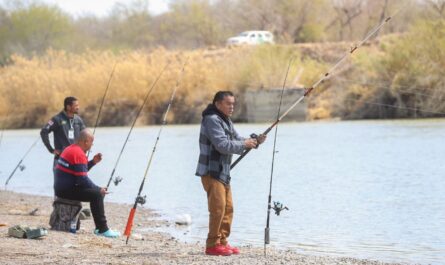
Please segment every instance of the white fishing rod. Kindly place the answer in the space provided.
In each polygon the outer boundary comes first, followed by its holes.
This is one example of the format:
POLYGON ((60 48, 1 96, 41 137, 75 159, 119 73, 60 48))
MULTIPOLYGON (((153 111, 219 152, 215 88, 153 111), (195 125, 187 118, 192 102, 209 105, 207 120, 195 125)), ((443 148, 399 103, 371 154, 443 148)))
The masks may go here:
MULTIPOLYGON (((332 76, 332 72, 336 70, 340 65, 358 49, 365 43, 374 35, 397 14, 399 13, 401 9, 396 12, 391 18, 391 15, 385 19, 378 25, 372 30, 368 34, 364 39, 354 46, 339 59, 321 78, 310 87, 306 89, 304 94, 299 98, 279 117, 277 119, 273 124, 262 133, 263 135, 267 135, 281 120, 305 98, 316 88, 325 81, 332 76)), ((231 165, 231 169, 232 169, 253 149, 246 149, 231 165)), ((252 136, 256 137, 256 134, 252 134, 252 136)))

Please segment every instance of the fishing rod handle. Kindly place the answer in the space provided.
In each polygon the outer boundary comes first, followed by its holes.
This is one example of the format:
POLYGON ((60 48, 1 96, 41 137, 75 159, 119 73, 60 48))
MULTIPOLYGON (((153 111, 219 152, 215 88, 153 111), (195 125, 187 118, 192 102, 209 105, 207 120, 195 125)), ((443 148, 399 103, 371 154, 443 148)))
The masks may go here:
POLYGON ((244 157, 245 156, 253 149, 248 149, 246 150, 245 150, 243 154, 238 157, 235 161, 235 162, 232 163, 230 169, 233 169, 244 157))
MULTIPOLYGON (((248 153, 253 149, 246 149, 231 165, 230 169, 233 169, 248 153)), ((262 133, 264 135, 266 135, 278 124, 280 120, 276 120, 273 124, 262 133)), ((259 142, 258 145, 260 144, 259 142)))
MULTIPOLYGON (((230 169, 233 169, 247 154, 253 149, 246 149, 231 165, 230 169)), ((259 142, 256 148, 261 144, 259 142)))
POLYGON ((136 209, 137 205, 136 207, 133 207, 130 211, 126 226, 124 233, 125 236, 129 237, 131 233, 136 209))
POLYGON ((134 219, 137 207, 138 203, 139 204, 143 205, 145 202, 145 197, 147 196, 142 197, 139 193, 135 200, 135 202, 133 206, 130 211, 126 226, 125 230, 124 231, 124 235, 127 236, 126 243, 127 245, 131 235, 132 227, 133 227, 134 219), (142 203, 141 201, 141 197, 143 201, 142 203))
POLYGON ((267 227, 265 229, 265 234, 264 243, 266 244, 270 244, 270 229, 271 228, 267 227))

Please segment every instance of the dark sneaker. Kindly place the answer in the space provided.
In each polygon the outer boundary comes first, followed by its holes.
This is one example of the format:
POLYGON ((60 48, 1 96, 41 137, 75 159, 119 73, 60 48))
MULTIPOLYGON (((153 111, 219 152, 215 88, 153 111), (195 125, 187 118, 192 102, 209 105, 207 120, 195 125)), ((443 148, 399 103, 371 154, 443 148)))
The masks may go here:
POLYGON ((207 255, 225 256, 229 256, 233 253, 232 252, 231 250, 226 248, 226 246, 219 244, 217 245, 213 246, 215 247, 206 248, 205 253, 207 255))
POLYGON ((229 250, 232 251, 232 254, 236 255, 240 254, 240 250, 236 247, 233 247, 228 244, 224 246, 227 247, 225 248, 229 250))

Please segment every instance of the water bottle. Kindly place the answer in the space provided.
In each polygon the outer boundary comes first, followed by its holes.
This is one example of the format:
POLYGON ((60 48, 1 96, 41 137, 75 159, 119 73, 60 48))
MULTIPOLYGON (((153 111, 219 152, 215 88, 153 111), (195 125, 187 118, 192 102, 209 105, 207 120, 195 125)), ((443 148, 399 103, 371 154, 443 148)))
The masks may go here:
POLYGON ((77 229, 77 221, 78 220, 74 219, 72 221, 71 219, 69 232, 72 233, 76 233, 77 229))

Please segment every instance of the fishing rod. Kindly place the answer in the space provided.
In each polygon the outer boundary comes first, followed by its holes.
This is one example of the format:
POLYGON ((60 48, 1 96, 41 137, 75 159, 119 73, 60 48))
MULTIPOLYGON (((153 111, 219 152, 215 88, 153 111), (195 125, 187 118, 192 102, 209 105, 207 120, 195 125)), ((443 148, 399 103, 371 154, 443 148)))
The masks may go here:
MULTIPOLYGON (((425 93, 415 92, 416 88, 411 86, 404 86, 396 85, 398 86, 389 85, 385 83, 381 82, 375 82, 371 83, 363 83, 358 85, 369 86, 378 89, 396 89, 396 95, 391 95, 391 97, 396 98, 399 96, 409 95, 413 95, 417 98, 426 99, 434 99, 438 98, 431 93, 425 93)), ((445 115, 445 113, 438 111, 425 109, 414 107, 405 107, 389 104, 382 103, 369 100, 355 99, 347 98, 349 99, 342 99, 343 101, 348 102, 359 102, 365 104, 378 106, 391 108, 393 109, 408 110, 436 115, 445 115)), ((370 99, 376 100, 380 95, 375 95, 370 99)), ((388 92, 391 93, 391 91, 388 92)))
MULTIPOLYGON (((351 99, 342 99, 346 102, 357 102, 365 104, 391 108, 393 109, 408 110, 418 112, 431 114, 436 115, 445 115, 445 112, 442 112, 429 109, 425 109, 413 107, 406 107, 389 104, 373 101, 378 99, 379 95, 374 95, 371 99, 373 100, 351 99)), ((421 93, 413 91, 412 87, 408 86, 391 86, 391 88, 397 89, 397 92, 403 92, 403 95, 413 95, 417 98, 418 97, 425 99, 433 99, 438 98, 429 93, 421 93), (412 89, 405 89, 410 88, 412 89)), ((360 85, 367 85, 371 86, 376 84, 379 86, 375 86, 375 88, 387 88, 388 86, 383 85, 379 85, 381 83, 364 83, 360 85)), ((397 98, 397 95, 391 97, 397 98)))
POLYGON ((402 85, 394 85, 383 82, 365 82, 361 83, 351 82, 347 81, 347 82, 343 81, 342 84, 351 84, 351 83, 372 88, 379 89, 388 89, 388 91, 392 94, 397 93, 404 95, 406 94, 420 96, 427 98, 435 98, 433 94, 431 93, 422 92, 418 92, 417 89, 422 89, 418 87, 417 87, 402 85))
MULTIPOLYGON (((104 102, 110 86, 111 81, 113 77, 117 62, 114 65, 108 81, 107 84, 106 88, 104 92, 97 116, 96 119, 95 125, 92 134, 94 137, 95 133, 95 132, 98 125, 102 109, 104 102)), ((87 154, 87 159, 88 159, 91 149, 90 149, 87 154)))
POLYGON ((145 96, 144 100, 137 113, 134 119, 123 145, 121 150, 119 154, 113 169, 107 184, 106 189, 108 189, 112 181, 113 181, 116 186, 123 180, 123 178, 119 176, 113 179, 115 172, 127 143, 131 134, 137 120, 145 105, 147 101, 158 81, 170 64, 172 62, 168 62, 159 74, 152 84, 150 88, 145 96))
MULTIPOLYGON (((369 33, 364 39, 354 46, 347 52, 336 62, 334 66, 329 69, 321 78, 310 87, 306 89, 304 94, 299 98, 269 127, 261 134, 266 135, 280 122, 280 121, 306 97, 317 87, 321 84, 326 80, 332 76, 331 73, 336 69, 350 56, 366 42, 387 23, 393 18, 390 16, 384 20, 369 33)), ((230 168, 232 169, 253 149, 247 149, 232 163, 230 168)), ((259 136, 255 134, 252 134, 251 137, 256 138, 259 136)), ((396 14, 400 11, 399 10, 396 14)))
POLYGON ((126 243, 127 245, 131 234, 133 223, 135 214, 138 203, 142 205, 146 203, 146 195, 144 196, 141 195, 149 169, 151 165, 161 133, 163 128, 167 122, 167 117, 175 96, 177 89, 184 74, 185 67, 188 60, 188 57, 183 65, 180 76, 177 80, 176 84, 171 95, 171 97, 166 110, 164 114, 163 120, 158 133, 157 137, 146 168, 143 179, 139 188, 139 190, 132 208, 129 215, 124 233, 125 236, 127 236, 126 243))
POLYGON ((6 126, 3 126, 0 133, 0 146, 1 148, 1 143, 3 138, 4 128, 6 126))
MULTIPOLYGON (((280 202, 274 202, 274 207, 272 208, 271 203, 272 199, 272 187, 273 179, 274 163, 276 151, 276 144, 278 129, 278 124, 275 128, 274 142, 273 147, 272 160, 270 180, 268 200, 267 215, 264 242, 264 254, 266 257, 266 245, 270 243, 270 215, 271 209, 274 209, 275 213, 279 215, 281 211, 288 208, 283 206, 280 202)), ((284 92, 287 79, 290 67, 293 61, 293 58, 291 58, 288 65, 283 84, 281 92, 280 100, 277 115, 277 120, 280 115, 284 92)))
MULTIPOLYGON (((419 112, 432 114, 439 115, 444 115, 445 117, 445 112, 440 112, 428 110, 420 109, 421 108, 406 107, 396 106, 389 104, 375 102, 369 101, 361 101, 362 103, 372 105, 386 107, 395 109, 408 110, 419 112)), ((358 99, 346 99, 345 101, 352 102, 356 102, 361 100, 358 99)))
POLYGON ((3 122, 2 121, 2 126, 0 134, 0 147, 2 142, 4 132, 6 125, 6 121, 8 118, 10 114, 11 110, 8 110, 6 114, 6 116, 3 122))
POLYGON ((5 183, 5 191, 10 180, 13 176, 17 170, 17 169, 21 169, 19 170, 22 171, 27 167, 21 163, 23 163, 23 161, 29 153, 37 143, 40 138, 40 135, 33 143, 29 148, 21 159, 16 166, 9 176, 5 183))
POLYGON ((4 129, 4 125, 1 130, 0 137, 0 146, 1 148, 1 144, 3 137, 4 129))

